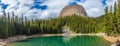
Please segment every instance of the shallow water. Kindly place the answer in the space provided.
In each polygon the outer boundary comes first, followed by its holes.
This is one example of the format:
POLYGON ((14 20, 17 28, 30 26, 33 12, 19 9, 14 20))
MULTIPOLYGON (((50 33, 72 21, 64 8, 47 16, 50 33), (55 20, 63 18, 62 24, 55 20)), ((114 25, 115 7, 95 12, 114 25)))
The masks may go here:
POLYGON ((41 37, 31 38, 30 38, 26 40, 14 42, 7 45, 8 46, 110 46, 111 43, 105 40, 101 37, 95 36, 39 36, 41 37))

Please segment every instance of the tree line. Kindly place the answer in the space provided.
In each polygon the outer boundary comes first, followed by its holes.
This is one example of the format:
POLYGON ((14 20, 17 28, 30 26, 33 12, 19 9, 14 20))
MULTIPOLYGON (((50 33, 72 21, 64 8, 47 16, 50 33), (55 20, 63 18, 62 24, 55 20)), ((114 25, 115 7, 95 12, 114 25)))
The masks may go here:
POLYGON ((105 14, 95 18, 89 17, 78 16, 75 14, 72 16, 61 17, 48 19, 36 19, 28 20, 28 18, 26 16, 22 15, 21 16, 21 17, 16 16, 13 11, 11 15, 9 12, 7 13, 4 11, 2 16, 0 18, 0 38, 6 38, 18 35, 26 35, 41 34, 54 34, 63 33, 63 31, 62 31, 64 28, 65 27, 69 28, 70 30, 71 31, 75 33, 101 33, 99 32, 105 33, 110 36, 115 36, 120 35, 120 1, 116 2, 115 1, 114 8, 113 10, 112 6, 108 7, 108 5, 105 9, 105 14))
POLYGON ((104 23, 103 27, 106 28, 103 30, 107 30, 105 32, 109 34, 107 35, 115 35, 120 34, 120 0, 117 0, 119 1, 114 3, 114 8, 111 6, 108 7, 108 5, 105 9, 105 14, 104 19, 104 23))

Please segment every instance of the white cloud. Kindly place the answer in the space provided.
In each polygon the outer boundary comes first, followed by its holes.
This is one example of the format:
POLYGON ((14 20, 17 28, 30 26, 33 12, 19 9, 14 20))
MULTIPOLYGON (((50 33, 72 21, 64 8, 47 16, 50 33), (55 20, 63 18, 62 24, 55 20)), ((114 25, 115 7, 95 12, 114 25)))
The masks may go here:
MULTIPOLYGON (((2 13, 1 13, 3 10, 4 9, 0 8, 0 15, 2 15, 2 13)), ((1 7, 1 6, 0 5, 0 7, 1 7)))
MULTIPOLYGON (((39 2, 44 1, 42 4, 39 5, 46 5, 47 7, 47 9, 42 11, 43 10, 37 9, 30 9, 30 7, 34 5, 34 0, 1 0, 1 3, 8 4, 9 4, 9 5, 6 10, 8 12, 14 11, 16 15, 20 15, 23 14, 28 17, 31 18, 36 18, 34 17, 38 18, 42 18, 55 17, 59 16, 59 14, 63 7, 65 7, 65 6, 70 4, 68 3, 74 0, 38 0, 36 1, 41 1, 39 2)), ((84 0, 81 1, 83 2, 80 2, 76 1, 76 2, 84 7, 87 12, 87 14, 91 17, 97 17, 103 14, 104 14, 104 10, 105 6, 103 6, 102 1, 103 0, 86 0, 84 3, 84 0)), ((113 5, 115 0, 107 0, 106 2, 108 6, 111 5, 113 5)), ((0 10, 2 9, 1 7, 0 10)))
POLYGON ((114 2, 118 0, 108 0, 107 2, 106 0, 107 6, 114 6, 114 2))
MULTIPOLYGON (((93 17, 97 17, 103 14, 104 14, 104 10, 105 6, 103 6, 102 0, 96 0, 92 1, 90 0, 86 0, 85 2, 82 0, 82 2, 80 2, 76 1, 76 2, 84 7, 88 15, 88 16, 93 17)), ((57 15, 57 17, 64 6, 68 5, 69 1, 70 2, 75 0, 50 0, 45 2, 44 1, 43 5, 47 5, 48 7, 48 9, 42 12, 44 13, 41 15, 45 17, 52 16, 51 14, 52 14, 55 16, 57 15), (54 13, 55 14, 53 14, 53 13, 54 13)), ((106 1, 107 5, 113 5, 115 0, 108 0, 106 1)))
MULTIPOLYGON (((30 12, 30 7, 32 6, 34 1, 32 0, 27 1, 29 0, 11 0, 13 1, 9 0, 1 0, 1 4, 2 3, 10 5, 5 9, 6 12, 10 12, 14 11, 15 13, 15 15, 17 15, 21 16, 22 14, 26 14, 29 10, 30 12)), ((27 15, 25 15, 25 16, 26 16, 27 15)))
POLYGON ((49 0, 40 5, 47 5, 48 7, 49 8, 44 11, 43 12, 42 16, 43 18, 46 17, 57 17, 62 9, 64 7, 69 4, 69 2, 72 0, 49 0))
MULTIPOLYGON (((104 14, 104 8, 107 7, 103 5, 102 0, 95 0, 93 1, 89 0, 85 0, 87 1, 83 3, 79 3, 78 1, 78 4, 82 5, 86 10, 86 11, 88 15, 88 16, 93 17, 97 17, 103 14, 104 14)), ((108 0, 106 1, 107 5, 110 4, 108 5, 113 5, 114 4, 114 0, 108 0)))

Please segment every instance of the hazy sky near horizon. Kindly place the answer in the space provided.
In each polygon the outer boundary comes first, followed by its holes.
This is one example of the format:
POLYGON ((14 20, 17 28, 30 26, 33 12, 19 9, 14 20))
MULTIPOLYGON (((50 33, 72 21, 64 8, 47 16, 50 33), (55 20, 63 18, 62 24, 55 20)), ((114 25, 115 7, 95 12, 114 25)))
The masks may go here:
POLYGON ((21 16, 23 13, 23 15, 28 17, 29 19, 38 18, 45 18, 54 17, 58 17, 60 12, 62 9, 63 8, 67 5, 75 4, 79 4, 83 6, 85 9, 88 15, 88 16, 93 17, 97 17, 103 14, 104 14, 104 10, 106 6, 111 6, 112 5, 113 6, 115 1, 117 0, 0 0, 0 16, 2 13, 2 11, 10 12, 14 11, 15 13, 15 15, 21 16))

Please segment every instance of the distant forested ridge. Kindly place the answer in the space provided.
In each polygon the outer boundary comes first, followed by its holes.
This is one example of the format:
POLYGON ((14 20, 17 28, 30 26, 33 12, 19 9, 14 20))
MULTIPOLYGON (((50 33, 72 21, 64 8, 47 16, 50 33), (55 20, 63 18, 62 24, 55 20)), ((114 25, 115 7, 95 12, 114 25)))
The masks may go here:
POLYGON ((94 18, 90 17, 86 17, 78 16, 74 14, 73 16, 69 16, 56 18, 46 19, 48 20, 40 19, 28 20, 26 16, 23 15, 20 17, 14 15, 14 13, 13 11, 11 16, 10 13, 7 13, 4 11, 2 16, 0 18, 0 38, 6 38, 18 35, 25 35, 40 34, 55 34, 62 33, 63 27, 66 27, 70 29, 70 31, 74 32, 75 33, 101 33, 99 32, 105 33, 110 36, 116 36, 120 35, 120 1, 118 0, 118 2, 115 2, 114 6, 114 10, 112 7, 113 6, 109 6, 108 8, 108 5, 105 9, 105 14, 99 17, 94 18))

